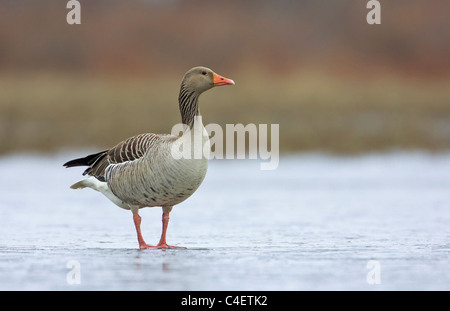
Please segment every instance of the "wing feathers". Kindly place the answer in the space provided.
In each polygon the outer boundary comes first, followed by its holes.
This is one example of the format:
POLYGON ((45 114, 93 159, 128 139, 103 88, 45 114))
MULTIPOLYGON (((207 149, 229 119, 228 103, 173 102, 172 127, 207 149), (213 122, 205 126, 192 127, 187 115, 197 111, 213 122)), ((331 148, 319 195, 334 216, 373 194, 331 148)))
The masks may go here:
POLYGON ((151 149, 160 142, 162 137, 167 135, 159 135, 147 133, 145 134, 141 134, 127 139, 109 150, 90 155, 86 157, 73 160, 64 164, 65 167, 82 166, 90 166, 84 171, 83 175, 89 174, 88 175, 93 176, 102 181, 105 181, 105 172, 108 165, 129 162, 142 158, 151 149))

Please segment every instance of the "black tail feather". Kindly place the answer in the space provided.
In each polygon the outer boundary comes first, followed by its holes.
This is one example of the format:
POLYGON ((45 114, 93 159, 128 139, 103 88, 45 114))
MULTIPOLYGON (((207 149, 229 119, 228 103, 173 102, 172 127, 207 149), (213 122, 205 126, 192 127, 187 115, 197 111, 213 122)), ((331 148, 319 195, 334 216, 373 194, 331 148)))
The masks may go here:
POLYGON ((62 165, 67 168, 71 167, 84 166, 91 166, 100 159, 104 157, 107 153, 107 151, 103 151, 98 153, 89 155, 85 157, 76 159, 66 162, 66 163, 62 165))

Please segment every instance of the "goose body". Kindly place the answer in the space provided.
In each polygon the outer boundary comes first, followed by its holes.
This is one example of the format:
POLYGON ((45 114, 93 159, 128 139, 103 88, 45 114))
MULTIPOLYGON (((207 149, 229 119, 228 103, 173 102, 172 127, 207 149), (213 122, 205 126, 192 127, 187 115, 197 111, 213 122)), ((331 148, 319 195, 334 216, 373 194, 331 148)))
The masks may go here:
POLYGON ((198 98, 201 93, 215 86, 234 84, 232 80, 219 76, 209 69, 204 67, 195 67, 188 71, 182 80, 179 98, 179 107, 185 130, 181 136, 147 133, 131 137, 121 142, 111 149, 67 162, 63 165, 67 167, 82 166, 89 166, 82 174, 91 176, 74 184, 70 188, 77 189, 89 187, 102 193, 114 203, 120 207, 132 211, 140 248, 161 248, 174 247, 166 244, 166 232, 169 219, 169 214, 174 206, 184 201, 196 191, 202 182, 207 172, 210 146, 209 137, 199 117, 198 98), (163 210, 163 228, 160 242, 155 247, 145 243, 140 232, 141 218, 138 213, 140 208, 160 206, 163 210), (201 138, 202 144, 191 143, 195 140, 194 135, 201 138), (182 151, 187 146, 192 146, 187 154, 182 151))

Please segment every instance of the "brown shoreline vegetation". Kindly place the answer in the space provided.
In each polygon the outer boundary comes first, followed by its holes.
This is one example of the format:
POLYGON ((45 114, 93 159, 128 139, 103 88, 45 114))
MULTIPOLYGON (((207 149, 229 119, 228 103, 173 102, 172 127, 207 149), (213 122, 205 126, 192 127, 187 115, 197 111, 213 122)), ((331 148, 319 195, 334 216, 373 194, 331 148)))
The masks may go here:
MULTIPOLYGON (((200 98, 200 106, 204 123, 218 123, 225 129, 225 124, 280 124, 280 151, 318 151, 346 153, 395 149, 425 149, 433 151, 450 150, 450 88, 448 82, 423 84, 405 83, 400 80, 384 78, 370 82, 324 76, 292 76, 272 81, 267 87, 263 74, 257 77, 245 74, 235 74, 236 87, 225 91, 216 89, 200 98)), ((170 133, 172 126, 180 122, 177 100, 179 78, 175 76, 161 80, 137 79, 122 79, 64 76, 22 77, 15 79, 0 77, 0 153, 35 150, 46 151, 57 151, 65 148, 108 147, 127 137, 144 132, 170 133)))
POLYGON ((0 1, 0 155, 15 152, 41 151, 50 152, 68 149, 110 147, 127 137, 146 132, 169 133, 173 125, 180 122, 177 99, 180 81, 185 71, 194 66, 204 65, 236 81, 235 87, 224 90, 218 88, 199 98, 204 123, 231 124, 280 124, 280 152, 321 151, 345 154, 396 149, 420 149, 439 152, 450 150, 450 44, 448 38, 450 1, 405 1, 383 2, 381 25, 367 25, 365 18, 367 11, 365 1, 345 0, 335 2, 326 0, 304 1, 233 0, 208 2, 195 0, 149 1, 140 0, 120 1, 82 1, 82 25, 68 25, 65 20, 67 1, 45 0, 35 2, 0 1))

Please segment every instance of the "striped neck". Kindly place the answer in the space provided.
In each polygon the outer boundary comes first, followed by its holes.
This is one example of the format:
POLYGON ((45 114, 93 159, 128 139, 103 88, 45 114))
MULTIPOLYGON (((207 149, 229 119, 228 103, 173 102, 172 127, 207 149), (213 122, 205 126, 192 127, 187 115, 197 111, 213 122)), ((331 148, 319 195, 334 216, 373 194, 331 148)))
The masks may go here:
POLYGON ((179 107, 182 120, 182 123, 192 128, 194 124, 194 117, 199 115, 198 100, 200 94, 197 92, 189 88, 182 84, 179 95, 179 107))

